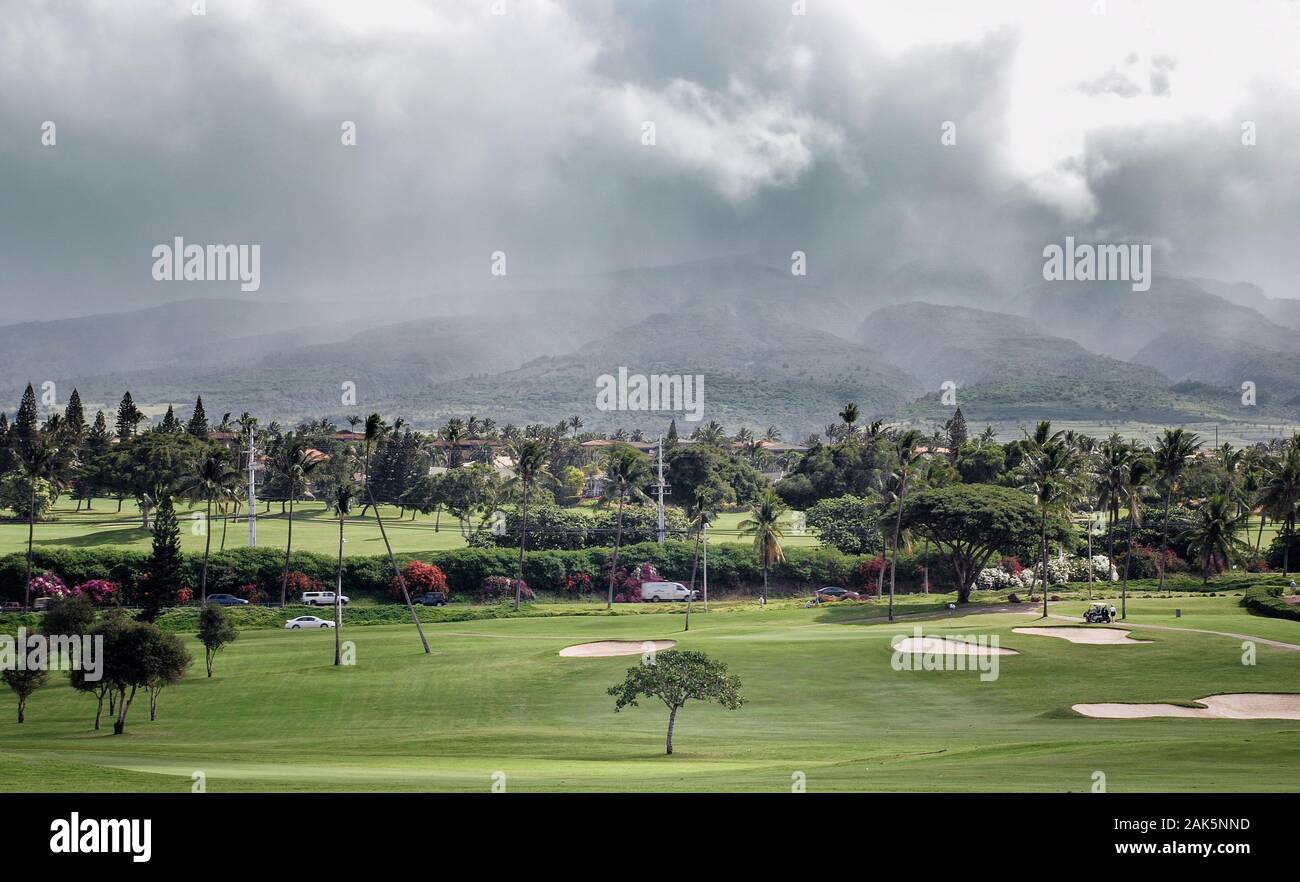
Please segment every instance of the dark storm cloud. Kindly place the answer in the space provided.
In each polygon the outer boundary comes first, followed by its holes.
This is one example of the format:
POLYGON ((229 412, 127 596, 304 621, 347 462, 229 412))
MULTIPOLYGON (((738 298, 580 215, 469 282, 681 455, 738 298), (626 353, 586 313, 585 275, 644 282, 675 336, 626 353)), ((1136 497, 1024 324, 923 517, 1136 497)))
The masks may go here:
MULTIPOLYGON (((126 6, 22 5, 10 16, 0 58, 0 255, 5 271, 0 296, 10 320, 88 313, 196 296, 240 296, 236 287, 153 282, 150 249, 181 234, 190 242, 262 244, 262 298, 323 302, 347 299, 419 298, 460 310, 489 282, 489 255, 504 250, 514 282, 734 254, 761 254, 780 262, 797 248, 836 286, 866 297, 870 280, 912 260, 968 265, 1019 280, 1062 215, 1007 159, 1008 89, 1020 36, 1010 28, 934 45, 882 45, 843 9, 819 5, 806 17, 791 16, 788 3, 512 2, 510 15, 493 17, 482 3, 393 4, 405 18, 369 21, 356 4, 210 4, 207 17, 189 16, 188 5, 155 0, 126 6), (39 144, 44 119, 58 123, 58 147, 39 144), (340 145, 342 121, 357 122, 358 147, 340 145), (643 122, 656 123, 657 145, 641 144, 643 122), (941 144, 942 126, 955 125, 956 146, 941 144)), ((1183 199, 1168 168, 1194 168, 1206 157, 1225 164, 1238 193, 1276 172, 1178 134, 1135 146, 1123 132, 1093 142, 1076 164, 1098 188, 1096 227, 1139 229, 1208 254, 1216 238, 1214 217, 1171 210, 1183 199)), ((1196 207, 1212 207, 1232 194, 1201 177, 1196 207)), ((1249 206, 1236 206, 1234 216, 1251 221, 1249 206)))

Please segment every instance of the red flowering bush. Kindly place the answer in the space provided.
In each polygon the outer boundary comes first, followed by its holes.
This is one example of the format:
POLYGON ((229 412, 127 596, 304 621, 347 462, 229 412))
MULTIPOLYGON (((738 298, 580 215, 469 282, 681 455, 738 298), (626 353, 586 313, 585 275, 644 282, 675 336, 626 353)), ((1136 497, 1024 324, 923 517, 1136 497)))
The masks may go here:
POLYGON ((254 583, 250 583, 241 586, 235 590, 235 595, 247 601, 251 604, 255 604, 264 602, 267 596, 266 592, 262 590, 260 586, 254 583))
POLYGON ((518 585, 521 601, 535 601, 535 595, 525 581, 502 576, 488 576, 482 582, 479 592, 479 601, 483 603, 491 603, 509 601, 513 601, 518 585))
POLYGON ((72 589, 73 594, 86 596, 96 605, 116 605, 120 602, 121 594, 121 587, 117 582, 101 579, 92 579, 77 586, 72 589))
POLYGON ((190 603, 193 598, 194 593, 192 588, 187 587, 181 587, 177 593, 177 605, 185 605, 190 603))
POLYGON ((857 585, 865 589, 866 593, 875 594, 880 574, 887 564, 886 558, 882 555, 877 555, 872 560, 861 562, 853 574, 857 585))
POLYGON ((286 603, 300 599, 304 592, 308 592, 325 590, 324 584, 299 571, 290 571, 287 576, 286 593, 286 603))
POLYGON ((1000 568, 1005 570, 1013 576, 1018 576, 1024 568, 1023 564, 1019 560, 1018 556, 1003 556, 1000 563, 1000 568))
MULTIPOLYGON (((446 578, 442 569, 435 565, 427 564, 417 560, 411 560, 401 568, 401 573, 409 593, 413 599, 427 592, 438 592, 449 593, 446 578)), ((395 575, 390 581, 388 593, 392 600, 403 600, 401 586, 395 575)))
POLYGON ((562 581, 562 588, 566 593, 583 594, 589 592, 592 587, 592 582, 590 574, 582 571, 570 574, 567 574, 562 581))

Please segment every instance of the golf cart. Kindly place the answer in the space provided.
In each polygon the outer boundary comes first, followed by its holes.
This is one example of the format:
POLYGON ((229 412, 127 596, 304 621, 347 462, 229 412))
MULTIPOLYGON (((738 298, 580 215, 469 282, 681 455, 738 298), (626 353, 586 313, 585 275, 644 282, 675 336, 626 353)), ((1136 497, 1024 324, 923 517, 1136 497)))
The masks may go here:
POLYGON ((1111 623, 1114 619, 1116 612, 1115 608, 1103 601, 1095 601, 1090 604, 1089 608, 1084 614, 1084 621, 1087 623, 1111 623))

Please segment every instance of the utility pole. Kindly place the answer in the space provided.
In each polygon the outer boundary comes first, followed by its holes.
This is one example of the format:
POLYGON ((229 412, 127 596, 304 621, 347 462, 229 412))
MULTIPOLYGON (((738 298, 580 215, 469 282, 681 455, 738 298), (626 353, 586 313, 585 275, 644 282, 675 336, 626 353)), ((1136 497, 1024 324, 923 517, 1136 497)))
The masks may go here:
POLYGON ((665 541, 664 482, 663 471, 663 438, 660 434, 658 441, 657 455, 658 477, 658 544, 663 546, 665 541))
POLYGON ((250 424, 248 439, 248 483, 247 492, 248 514, 248 547, 256 547, 256 491, 255 464, 256 454, 255 450, 254 429, 250 424))

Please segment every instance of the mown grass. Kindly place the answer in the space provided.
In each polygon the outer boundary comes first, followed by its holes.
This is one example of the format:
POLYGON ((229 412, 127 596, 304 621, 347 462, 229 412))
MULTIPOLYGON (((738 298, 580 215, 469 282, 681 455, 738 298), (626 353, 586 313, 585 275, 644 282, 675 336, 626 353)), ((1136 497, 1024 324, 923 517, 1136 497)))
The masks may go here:
MULTIPOLYGON (((918 595, 899 602, 920 618, 884 624, 879 602, 806 608, 797 601, 715 603, 684 632, 680 610, 640 608, 621 615, 540 615, 584 606, 539 604, 528 617, 429 622, 432 655, 423 655, 410 623, 344 628, 343 637, 355 642, 356 666, 334 668, 332 633, 250 629, 218 657, 215 678, 203 678, 201 666, 162 695, 159 721, 147 722, 147 707, 136 707, 124 736, 92 732, 93 700, 70 689, 61 676, 30 700, 27 724, 15 724, 12 700, 0 706, 0 790, 189 791, 194 773, 203 772, 208 790, 491 790, 494 773, 504 773, 507 790, 788 791, 799 773, 810 790, 1087 791, 1100 770, 1110 792, 1300 790, 1300 722, 1157 719, 1113 721, 1082 718, 1069 710, 1072 702, 1186 702, 1217 692, 1298 690, 1300 653, 1259 645, 1256 665, 1243 665, 1240 639, 1144 626, 1200 627, 1300 643, 1300 623, 1251 615, 1234 596, 1132 597, 1129 622, 1143 646, 1088 646, 1012 633, 1011 628, 1036 622, 1032 612, 946 612, 944 595, 918 595), (670 639, 729 663, 749 702, 738 712, 692 703, 679 716, 675 756, 662 755, 666 712, 654 701, 616 714, 606 691, 637 658, 560 658, 557 651, 568 644, 607 639, 670 639), (1021 654, 1001 658, 997 679, 986 683, 971 671, 894 671, 890 639, 920 625, 930 634, 992 635, 1021 654)), ((1084 601, 1054 603, 1052 612, 1079 615, 1084 601)))

